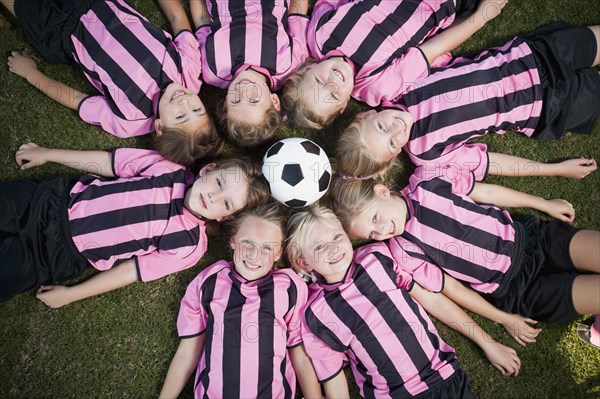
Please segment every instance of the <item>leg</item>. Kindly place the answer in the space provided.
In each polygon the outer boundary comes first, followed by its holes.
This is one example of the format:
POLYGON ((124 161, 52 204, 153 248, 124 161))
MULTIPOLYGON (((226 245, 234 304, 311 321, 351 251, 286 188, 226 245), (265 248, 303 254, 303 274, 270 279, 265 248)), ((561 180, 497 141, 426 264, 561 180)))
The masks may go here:
POLYGON ((600 64, 600 25, 596 25, 594 26, 589 26, 589 29, 591 29, 594 35, 596 42, 596 53, 595 57, 594 62, 591 66, 596 66, 600 64))
POLYGON ((16 16, 15 12, 14 7, 15 0, 0 0, 0 1, 5 8, 15 16, 16 16))
POLYGON ((17 294, 32 288, 37 284, 37 275, 33 257, 33 252, 31 248, 27 248, 25 242, 17 235, 13 235, 0 241, 0 258, 3 262, 0 262, 0 302, 5 301, 17 294))
POLYGON ((40 183, 30 180, 19 180, 21 181, 0 182, 0 209, 3 209, 0 213, 0 231, 13 234, 18 232, 20 227, 24 226, 28 218, 30 205, 34 194, 40 183))
POLYGON ((600 231, 580 230, 573 237, 569 246, 569 253, 573 262, 573 263, 578 270, 588 272, 600 273, 600 231))
POLYGON ((572 295, 574 308, 579 314, 600 314, 600 275, 581 275, 576 277, 573 283, 572 295))

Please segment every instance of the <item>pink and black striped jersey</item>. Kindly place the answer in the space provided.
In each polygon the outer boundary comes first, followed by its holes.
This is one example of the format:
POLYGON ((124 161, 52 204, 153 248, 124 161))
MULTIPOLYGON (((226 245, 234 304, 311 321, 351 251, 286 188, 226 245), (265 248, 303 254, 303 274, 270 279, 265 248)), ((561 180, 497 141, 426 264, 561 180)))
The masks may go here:
POLYGON ((296 380, 288 349, 301 344, 300 328, 301 322, 301 311, 306 303, 307 293, 306 284, 292 270, 286 269, 275 270, 259 280, 247 281, 236 272, 232 262, 219 261, 204 270, 190 283, 182 300, 177 322, 178 334, 183 339, 204 334, 204 348, 195 378, 195 397, 234 398, 249 397, 294 398, 296 380))
POLYGON ((272 91, 276 91, 307 57, 306 35, 309 19, 303 14, 288 14, 288 1, 265 1, 253 0, 239 1, 217 0, 205 0, 211 19, 211 23, 198 28, 196 34, 202 54, 203 81, 214 86, 226 89, 238 74, 246 69, 251 68, 265 75, 272 91))
POLYGON ((533 134, 541 114, 543 92, 535 57, 527 43, 518 37, 500 47, 489 49, 472 58, 460 57, 446 67, 417 82, 396 101, 383 103, 384 108, 395 107, 408 112, 415 118, 409 140, 404 149, 417 166, 429 161, 443 164, 451 162, 459 163, 468 170, 473 170, 473 164, 481 164, 475 176, 479 179, 484 177, 487 166, 486 146, 481 144, 465 144, 467 140, 485 135, 489 131, 502 134, 508 131, 517 131, 529 136, 533 134))
POLYGON ((455 8, 453 0, 367 0, 351 2, 347 0, 319 0, 314 6, 307 36, 307 42, 311 56, 320 61, 335 56, 344 56, 354 68, 355 74, 353 97, 372 106, 378 106, 380 102, 397 98, 406 86, 428 75, 430 66, 423 54, 416 46, 439 31, 451 25, 455 18, 455 8))
POLYGON ((343 281, 335 284, 315 283, 310 286, 310 296, 306 307, 302 333, 303 342, 320 381, 325 382, 337 375, 349 361, 362 398, 409 398, 431 389, 449 378, 459 367, 453 348, 442 340, 424 309, 408 295, 414 284, 411 276, 398 267, 384 243, 375 243, 358 249, 343 281))
POLYGON ((180 84, 197 93, 201 86, 200 74, 201 70, 199 45, 193 34, 188 31, 182 31, 173 39, 171 35, 153 24, 131 6, 123 0, 104 0, 96 2, 81 18, 71 34, 74 60, 80 65, 89 81, 102 94, 87 97, 80 104, 78 112, 81 118, 86 122, 100 126, 106 131, 118 137, 128 137, 146 134, 154 131, 154 126, 161 90, 173 82, 180 84))
POLYGON ((438 267, 459 280, 466 282, 475 290, 484 293, 494 293, 498 295, 507 288, 517 268, 511 265, 519 263, 522 248, 519 239, 519 235, 522 229, 520 224, 514 222, 508 212, 492 205, 478 204, 468 197, 475 184, 475 177, 472 172, 452 164, 430 168, 427 164, 416 168, 409 180, 409 185, 399 192, 408 205, 407 220, 401 237, 389 239, 389 245, 396 261, 405 263, 407 271, 423 286, 433 291, 441 291, 443 287, 443 278, 440 271, 435 271, 438 267), (409 246, 403 239, 415 245, 409 246))
POLYGON ((130 258, 136 258, 139 280, 148 281, 194 266, 207 250, 207 241, 204 223, 185 208, 183 202, 186 190, 194 181, 193 175, 183 167, 166 160, 154 151, 135 149, 118 149, 113 152, 113 172, 118 178, 106 178, 93 175, 83 175, 70 191, 67 211, 70 234, 78 251, 98 270, 106 270, 130 258))

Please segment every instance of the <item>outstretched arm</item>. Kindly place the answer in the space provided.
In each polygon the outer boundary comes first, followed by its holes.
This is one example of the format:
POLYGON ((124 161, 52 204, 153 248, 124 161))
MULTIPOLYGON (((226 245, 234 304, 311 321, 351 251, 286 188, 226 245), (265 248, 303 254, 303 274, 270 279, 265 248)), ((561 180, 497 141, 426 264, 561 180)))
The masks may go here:
POLYGON ((442 293, 457 304, 473 312, 503 325, 508 332, 520 345, 524 346, 528 343, 532 343, 536 342, 536 338, 542 330, 538 328, 534 328, 529 325, 537 323, 537 321, 514 314, 507 313, 497 308, 485 300, 476 292, 462 284, 451 276, 445 274, 445 281, 442 293))
POLYGON ((199 363, 200 358, 204 347, 205 335, 201 334, 200 336, 182 339, 169 367, 163 386, 158 398, 177 398, 180 394, 199 363))
POLYGON ((190 10, 195 28, 198 28, 203 25, 210 24, 211 20, 206 4, 206 0, 190 0, 190 10))
POLYGON ((58 163, 88 173, 92 173, 107 177, 115 177, 112 168, 112 156, 110 152, 104 151, 89 151, 71 150, 53 149, 41 147, 34 143, 22 144, 16 154, 16 161, 22 171, 23 170, 42 165, 48 162, 58 163))
POLYGON ((308 13, 309 4, 309 0, 291 0, 289 4, 288 10, 288 14, 296 14, 307 15, 308 13))
POLYGON ((502 153, 489 152, 489 174, 495 175, 521 177, 524 176, 558 176, 576 179, 581 179, 597 169, 597 164, 594 159, 582 158, 576 158, 567 160, 557 163, 547 163, 539 162, 502 153))
POLYGON ((19 52, 13 51, 8 58, 8 63, 9 71, 24 78, 32 85, 49 97, 62 105, 77 111, 79 105, 88 95, 81 92, 71 87, 52 79, 39 71, 35 62, 33 59, 19 52))
POLYGON ((312 364, 302 345, 298 345, 291 349, 290 350, 290 357, 304 398, 315 398, 319 399, 322 398, 322 394, 320 386, 312 364))
POLYGON ((459 307, 447 297, 443 295, 430 292, 415 284, 410 293, 410 295, 418 301, 428 313, 450 327, 464 335, 476 343, 484 352, 490 363, 500 371, 504 375, 518 375, 520 367, 520 360, 514 349, 503 345, 495 341, 459 307))
POLYGON ((468 196, 476 202, 494 204, 500 207, 522 207, 535 209, 546 213, 555 218, 569 223, 573 221, 575 217, 575 211, 572 204, 562 199, 554 199, 548 200, 516 190, 497 185, 484 183, 476 182, 472 191, 468 196))
POLYGON ((191 25, 186 13, 180 1, 178 0, 157 0, 165 16, 169 22, 174 35, 177 35, 180 31, 185 30, 191 31, 191 25))
POLYGON ((99 273, 87 280, 79 284, 72 286, 50 285, 44 285, 39 288, 36 294, 37 298, 51 308, 58 308, 73 302, 93 296, 108 292, 128 285, 137 281, 137 274, 135 262, 132 258, 110 269, 99 273))
POLYGON ((461 20, 456 22, 451 26, 423 43, 419 47, 422 51, 430 64, 438 57, 456 48, 469 38, 489 21, 498 16, 508 1, 509 0, 482 0, 476 11, 471 15, 461 20))

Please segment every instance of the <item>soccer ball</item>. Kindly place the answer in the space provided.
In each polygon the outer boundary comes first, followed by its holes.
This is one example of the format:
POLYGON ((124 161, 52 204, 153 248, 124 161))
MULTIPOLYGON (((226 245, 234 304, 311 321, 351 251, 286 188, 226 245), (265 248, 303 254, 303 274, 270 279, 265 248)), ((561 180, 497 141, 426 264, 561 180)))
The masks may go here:
POLYGON ((279 201, 290 207, 296 207, 307 206, 321 198, 326 192, 329 186, 331 178, 331 168, 329 159, 323 150, 318 145, 311 141, 303 138, 287 138, 277 142, 268 149, 263 159, 262 172, 269 184, 272 196, 279 201))

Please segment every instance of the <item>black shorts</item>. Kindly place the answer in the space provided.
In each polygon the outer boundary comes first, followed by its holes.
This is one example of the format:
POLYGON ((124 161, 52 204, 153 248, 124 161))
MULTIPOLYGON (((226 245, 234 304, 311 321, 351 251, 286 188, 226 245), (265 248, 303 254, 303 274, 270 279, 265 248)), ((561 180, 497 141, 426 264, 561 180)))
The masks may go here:
POLYGON ((91 6, 96 0, 16 0, 14 5, 15 13, 29 42, 48 63, 61 64, 73 62, 70 37, 71 33, 81 17, 91 6))
POLYGON ((542 321, 561 322, 569 321, 579 316, 573 304, 572 293, 574 279, 581 274, 574 265, 569 252, 570 243, 574 235, 580 230, 567 223, 559 221, 543 221, 533 216, 528 216, 516 221, 524 226, 522 255, 519 261, 511 266, 517 268, 516 273, 509 282, 504 294, 498 297, 491 294, 489 298, 498 308, 542 321))
POLYGON ((600 113, 600 78, 599 71, 591 66, 595 58, 597 50, 597 45, 593 32, 587 27, 574 26, 563 22, 556 22, 522 36, 529 44, 535 56, 544 92, 542 113, 533 137, 540 139, 558 139, 567 131, 586 134, 591 133, 600 113))
POLYGON ((67 175, 60 175, 41 181, 27 180, 0 182, 0 248, 0 301, 4 301, 16 294, 45 283, 55 283, 76 277, 82 273, 88 262, 77 250, 70 235, 67 217, 67 208, 70 190, 77 178, 67 175))
POLYGON ((442 383, 418 395, 414 396, 414 399, 453 399, 457 398, 464 399, 475 399, 476 395, 472 391, 468 377, 464 371, 460 368, 458 368, 451 377, 442 383))

